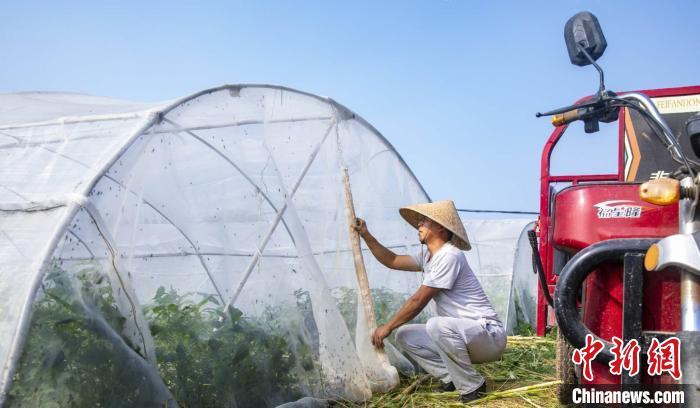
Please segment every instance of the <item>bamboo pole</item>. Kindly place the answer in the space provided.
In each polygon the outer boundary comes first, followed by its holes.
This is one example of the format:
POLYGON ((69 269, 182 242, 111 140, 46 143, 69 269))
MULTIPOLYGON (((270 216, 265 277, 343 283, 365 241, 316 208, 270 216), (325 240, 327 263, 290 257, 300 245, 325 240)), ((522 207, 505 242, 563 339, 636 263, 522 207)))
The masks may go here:
MULTIPOLYGON (((359 290, 369 332, 373 333, 377 327, 376 320, 370 288, 365 266, 362 254, 359 234, 353 227, 355 223, 356 217, 347 168, 343 168, 343 182, 345 194, 345 205, 346 203, 350 242, 353 255, 355 270, 358 282, 359 290)), ((375 349, 378 359, 385 368, 391 367, 387 356, 383 349, 375 349)))

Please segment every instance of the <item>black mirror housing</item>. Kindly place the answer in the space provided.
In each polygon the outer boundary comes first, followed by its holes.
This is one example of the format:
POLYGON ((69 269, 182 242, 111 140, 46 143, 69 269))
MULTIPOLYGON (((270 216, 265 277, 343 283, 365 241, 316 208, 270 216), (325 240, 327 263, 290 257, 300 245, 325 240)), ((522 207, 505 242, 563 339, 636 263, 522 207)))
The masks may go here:
POLYGON ((602 56, 607 46, 607 43, 597 18, 591 12, 579 12, 568 20, 565 26, 564 36, 569 56, 572 64, 579 66, 585 66, 592 63, 579 48, 579 46, 585 49, 594 61, 602 56))
POLYGON ((686 123, 686 131, 688 135, 692 149, 696 156, 700 157, 700 112, 690 117, 686 123))

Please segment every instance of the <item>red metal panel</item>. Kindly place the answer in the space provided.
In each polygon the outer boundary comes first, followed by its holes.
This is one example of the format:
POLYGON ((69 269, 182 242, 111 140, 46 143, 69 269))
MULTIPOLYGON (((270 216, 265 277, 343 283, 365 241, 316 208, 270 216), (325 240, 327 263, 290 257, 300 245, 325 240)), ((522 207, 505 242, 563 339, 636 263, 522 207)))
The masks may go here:
POLYGON ((594 243, 605 240, 619 238, 662 237, 677 233, 678 229, 678 205, 659 206, 642 201, 639 197, 639 183, 610 183, 608 184, 589 184, 570 187, 558 192, 555 202, 552 245, 559 248, 565 248, 573 254, 594 243), (624 209, 628 209, 628 214, 624 214, 624 209))
POLYGON ((653 98, 654 97, 679 96, 689 95, 700 94, 700 86, 686 86, 688 87, 665 88, 659 89, 643 90, 626 92, 620 94, 635 92, 633 93, 641 93, 653 98))
POLYGON ((574 184, 585 182, 608 181, 619 181, 619 177, 618 174, 605 174, 601 175, 575 175, 553 176, 549 176, 549 183, 564 182, 570 182, 574 184))
MULTIPOLYGON (((583 318, 585 325, 602 338, 609 340, 614 336, 622 338, 622 306, 624 301, 623 294, 622 268, 618 265, 605 265, 591 274, 585 284, 585 301, 583 307, 583 318)), ((643 330, 662 331, 671 332, 680 330, 680 303, 678 294, 680 293, 680 272, 675 269, 668 269, 663 271, 645 272, 643 296, 643 330)), ((620 384, 620 378, 611 374, 607 364, 594 362, 593 367, 594 379, 593 384, 620 384)), ((643 383, 676 383, 669 375, 650 377, 646 374, 646 360, 642 356, 640 363, 643 383)), ((582 383, 592 383, 581 378, 582 383)))
MULTIPOLYGON (((549 187, 551 183, 549 174, 551 154, 559 139, 564 133, 566 126, 556 128, 547 141, 544 147, 541 158, 540 199, 540 214, 538 222, 539 242, 539 250, 544 272, 548 282, 551 278, 550 248, 549 239, 549 225, 550 221, 549 206, 549 187)), ((539 290, 538 295, 536 332, 540 336, 544 336, 546 328, 547 306, 543 293, 539 290)), ((549 288, 551 293, 553 293, 553 288, 549 288)))
MULTIPOLYGON (((567 188, 556 195, 552 246, 573 254, 594 243, 609 239, 643 237, 662 237, 678 232, 678 205, 658 206, 640 200, 638 195, 639 183, 615 183, 596 185, 581 185, 567 188), (609 218, 600 218, 610 214, 624 216, 609 218), (609 203, 601 207, 600 203, 609 203)), ((615 336, 622 338, 623 294, 623 267, 618 264, 607 264, 592 273, 584 283, 583 321, 586 326, 599 336, 609 341, 615 336)), ((646 272, 644 281, 643 330, 674 331, 680 329, 679 283, 677 271, 646 272)), ((620 381, 618 376, 611 376, 608 365, 595 363, 594 368, 594 383, 599 384, 607 383, 616 384, 620 381)), ((643 381, 652 381, 644 376, 643 381)))

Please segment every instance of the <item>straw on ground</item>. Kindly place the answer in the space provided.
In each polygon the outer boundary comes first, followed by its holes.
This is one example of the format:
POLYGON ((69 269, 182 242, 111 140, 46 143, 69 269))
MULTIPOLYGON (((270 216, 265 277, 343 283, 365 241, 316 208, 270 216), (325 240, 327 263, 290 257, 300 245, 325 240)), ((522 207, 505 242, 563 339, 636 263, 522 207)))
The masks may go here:
MULTIPOLYGON (((478 364, 477 368, 487 380, 488 396, 471 402, 467 406, 474 407, 506 408, 528 406, 539 408, 559 407, 556 395, 557 384, 555 369, 555 333, 545 337, 509 336, 506 351, 499 361, 486 364, 478 364)), ((440 382, 425 374, 418 376, 404 379, 399 387, 390 393, 376 396, 366 403, 356 404, 345 401, 338 404, 344 407, 400 408, 407 407, 465 407, 459 400, 457 392, 436 392, 440 382)))

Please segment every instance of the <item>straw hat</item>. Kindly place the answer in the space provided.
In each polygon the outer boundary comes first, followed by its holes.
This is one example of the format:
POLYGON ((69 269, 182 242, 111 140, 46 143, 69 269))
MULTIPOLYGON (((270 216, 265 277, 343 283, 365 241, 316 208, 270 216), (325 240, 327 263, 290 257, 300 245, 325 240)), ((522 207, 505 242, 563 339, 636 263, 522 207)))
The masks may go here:
POLYGON ((399 209, 400 215, 410 224, 417 229, 420 220, 425 217, 439 224, 453 233, 451 241, 456 247, 466 251, 470 250, 471 248, 466 232, 452 200, 445 200, 431 203, 417 204, 405 207, 399 209))

